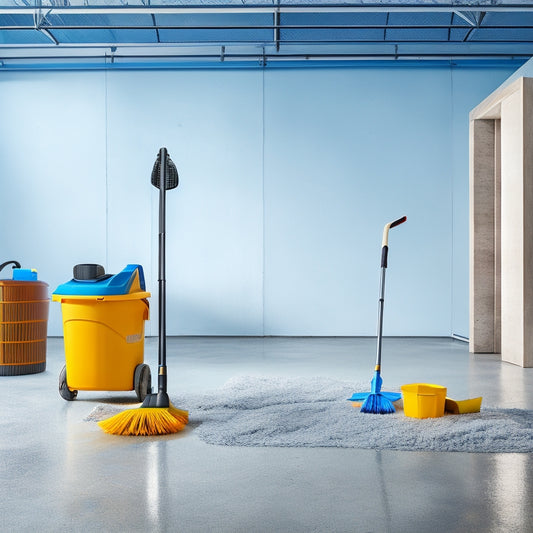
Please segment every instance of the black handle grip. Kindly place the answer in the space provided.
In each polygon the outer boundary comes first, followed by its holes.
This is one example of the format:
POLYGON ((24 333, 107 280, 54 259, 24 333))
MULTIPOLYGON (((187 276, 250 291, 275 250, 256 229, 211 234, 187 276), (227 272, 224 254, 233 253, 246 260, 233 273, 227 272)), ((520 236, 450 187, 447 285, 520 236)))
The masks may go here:
POLYGON ((383 268, 387 268, 388 250, 388 246, 386 245, 382 247, 381 263, 381 267, 383 268))
POLYGON ((179 178, 177 169, 174 163, 171 159, 165 147, 162 147, 159 152, 153 167, 151 177, 151 184, 157 188, 161 188, 161 177, 162 161, 165 172, 164 190, 170 190, 176 188, 179 182, 179 178))
POLYGON ((406 218, 408 217, 404 216, 403 217, 391 223, 390 228, 392 228, 399 225, 403 223, 408 219, 406 218))

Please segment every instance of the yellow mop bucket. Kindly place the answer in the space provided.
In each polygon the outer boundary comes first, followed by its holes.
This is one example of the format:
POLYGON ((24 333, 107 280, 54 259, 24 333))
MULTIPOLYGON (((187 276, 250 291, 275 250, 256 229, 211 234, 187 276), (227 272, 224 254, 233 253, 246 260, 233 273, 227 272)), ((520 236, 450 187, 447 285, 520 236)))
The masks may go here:
MULTIPOLYGON (((149 366, 144 364, 144 321, 149 319, 149 304, 147 299, 151 294, 145 291, 143 271, 141 265, 128 265, 122 272, 113 276, 105 276, 102 267, 89 275, 81 274, 89 279, 74 279, 58 287, 51 298, 62 304, 62 310, 66 364, 60 376, 60 395, 69 401, 75 398, 78 390, 99 390, 120 391, 135 390, 141 402, 151 390, 151 378, 149 366)), ((79 267, 95 267, 99 265, 77 265, 79 277, 79 267)))

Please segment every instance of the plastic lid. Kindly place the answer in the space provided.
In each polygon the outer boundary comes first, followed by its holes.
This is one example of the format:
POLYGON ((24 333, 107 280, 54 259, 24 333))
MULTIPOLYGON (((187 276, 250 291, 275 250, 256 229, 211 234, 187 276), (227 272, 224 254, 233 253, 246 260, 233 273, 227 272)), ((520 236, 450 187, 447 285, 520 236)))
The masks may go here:
POLYGON ((58 295, 95 296, 118 295, 123 295, 139 291, 145 291, 145 283, 143 270, 141 265, 135 264, 129 264, 119 273, 103 279, 97 279, 81 280, 73 279, 63 284, 59 285, 53 294, 58 295))

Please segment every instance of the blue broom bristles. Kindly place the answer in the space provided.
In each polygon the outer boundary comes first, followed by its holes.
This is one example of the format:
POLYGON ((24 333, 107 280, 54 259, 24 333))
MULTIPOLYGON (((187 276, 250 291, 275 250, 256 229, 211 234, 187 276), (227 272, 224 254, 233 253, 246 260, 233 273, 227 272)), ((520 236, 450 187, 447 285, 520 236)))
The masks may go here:
POLYGON ((395 408, 391 401, 384 396, 380 393, 370 393, 365 400, 362 405, 360 411, 364 413, 377 414, 391 414, 395 412, 395 408))
POLYGON ((377 366, 371 383, 371 392, 364 401, 361 407, 361 412, 373 414, 390 414, 395 412, 394 404, 381 392, 382 380, 380 373, 379 366, 377 366))

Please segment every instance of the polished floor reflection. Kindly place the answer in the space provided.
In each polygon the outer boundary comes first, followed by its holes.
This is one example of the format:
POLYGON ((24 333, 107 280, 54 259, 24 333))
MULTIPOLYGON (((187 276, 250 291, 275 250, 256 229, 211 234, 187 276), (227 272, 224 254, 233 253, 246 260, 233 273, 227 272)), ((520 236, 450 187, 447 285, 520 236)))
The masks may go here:
MULTIPOLYGON (((64 363, 63 339, 51 338, 48 344, 47 372, 36 375, 0 378, 1 401, 0 430, 0 530, 5 532, 54 531, 248 533, 253 532, 533 532, 533 460, 531 454, 484 454, 383 451, 321 448, 246 448, 210 446, 197 439, 191 426, 179 435, 159 437, 117 437, 104 434, 95 424, 83 420, 98 403, 135 403, 135 393, 80 392, 75 402, 65 402, 56 391, 59 372, 64 363)), ((322 376, 359 381, 372 378, 375 338, 201 338, 170 338, 168 344, 169 392, 212 389, 238 374, 285 376, 322 376)), ((533 403, 533 370, 502 363, 496 355, 469 355, 467 343, 443 338, 384 338, 383 375, 388 386, 414 382, 431 382, 447 386, 449 395, 458 399, 483 396, 483 405, 532 409, 533 403)), ((157 338, 146 341, 145 360, 156 372, 157 338)))

